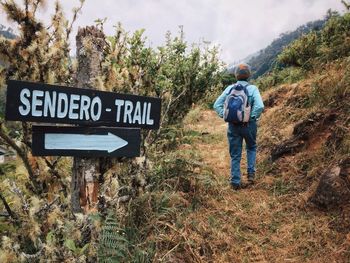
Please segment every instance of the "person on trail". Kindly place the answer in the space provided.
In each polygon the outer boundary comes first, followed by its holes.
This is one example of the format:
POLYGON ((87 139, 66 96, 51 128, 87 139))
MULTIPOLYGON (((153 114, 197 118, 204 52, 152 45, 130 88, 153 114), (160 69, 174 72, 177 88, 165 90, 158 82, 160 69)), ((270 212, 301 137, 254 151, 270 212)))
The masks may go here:
POLYGON ((240 165, 242 153, 242 146, 243 138, 246 144, 247 158, 247 171, 249 184, 254 184, 257 145, 256 141, 257 131, 257 122, 264 108, 264 105, 259 91, 257 87, 248 83, 248 79, 251 74, 251 70, 250 66, 244 63, 242 63, 232 68, 229 73, 234 75, 238 81, 235 84, 229 85, 217 99, 214 104, 214 109, 221 118, 224 118, 228 125, 227 135, 229 144, 229 149, 231 160, 231 184, 233 189, 237 190, 243 187, 241 181, 241 176, 240 165), (244 116, 245 112, 247 116, 244 116))

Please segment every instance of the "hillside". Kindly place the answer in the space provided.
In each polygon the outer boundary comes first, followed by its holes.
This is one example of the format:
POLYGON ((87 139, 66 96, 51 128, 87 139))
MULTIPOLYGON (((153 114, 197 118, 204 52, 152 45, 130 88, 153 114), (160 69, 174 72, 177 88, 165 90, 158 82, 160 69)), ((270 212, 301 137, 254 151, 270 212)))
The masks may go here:
MULTIPOLYGON (((271 161, 271 155, 277 147, 294 138, 293 131, 297 129, 312 115, 317 117, 318 113, 306 113, 305 109, 300 112, 294 109, 307 94, 314 79, 312 78, 292 85, 282 85, 272 92, 264 94, 265 102, 275 100, 264 113, 260 123, 260 154, 258 159, 259 167, 259 176, 256 186, 236 192, 229 187, 229 159, 226 135, 226 124, 211 110, 196 110, 187 120, 185 128, 188 133, 194 133, 192 148, 184 144, 179 146, 182 151, 195 151, 194 155, 199 154, 204 167, 209 167, 213 174, 206 189, 196 194, 201 200, 202 206, 182 219, 182 215, 177 216, 169 226, 167 236, 174 246, 178 244, 186 252, 170 253, 164 258, 166 262, 279 262, 287 260, 293 262, 329 262, 330 258, 336 262, 348 262, 350 249, 349 228, 350 207, 347 199, 350 195, 345 185, 350 182, 340 177, 335 179, 344 184, 342 190, 347 193, 335 201, 330 197, 322 199, 320 204, 316 189, 320 180, 333 165, 337 166, 346 156, 348 149, 334 150, 330 153, 328 148, 341 133, 334 124, 343 122, 346 116, 339 110, 335 119, 329 120, 331 112, 322 112, 322 117, 304 126, 304 130, 308 130, 308 136, 299 147, 292 152, 286 152, 276 160, 271 161), (329 161, 325 161, 331 155, 335 156, 329 161)), ((349 160, 341 165, 343 173, 349 168, 349 160)), ((197 176, 204 176, 203 170, 199 170, 197 176)), ((325 191, 332 190, 328 187, 325 191)))
MULTIPOLYGON (((233 191, 229 185, 230 160, 226 135, 227 124, 211 109, 196 107, 185 117, 183 130, 179 130, 171 150, 166 153, 166 158, 159 166, 157 176, 164 178, 165 188, 159 188, 152 193, 141 199, 131 209, 137 217, 137 229, 142 237, 142 247, 155 258, 163 262, 315 262, 323 263, 332 262, 346 263, 350 261, 350 173, 349 103, 350 95, 349 91, 350 64, 348 60, 338 65, 330 65, 326 70, 317 72, 294 84, 283 84, 264 92, 263 96, 266 108, 259 123, 258 179, 254 186, 238 191, 233 191), (340 83, 342 97, 338 97, 336 104, 327 102, 314 95, 323 93, 335 83, 340 83)), ((245 153, 243 163, 242 171, 245 171, 245 153)))
POLYGON ((307 34, 312 31, 320 31, 327 20, 325 19, 323 20, 319 20, 308 23, 299 27, 295 30, 290 32, 283 33, 268 46, 265 48, 257 52, 256 54, 249 56, 242 60, 251 65, 254 72, 252 78, 255 79, 261 76, 267 72, 272 70, 273 66, 277 65, 277 57, 281 52, 284 48, 304 34, 307 34))
POLYGON ((0 24, 0 36, 2 36, 8 39, 15 39, 16 37, 16 36, 13 32, 12 28, 8 27, 6 30, 6 27, 4 25, 0 24))
MULTIPOLYGON (((171 192, 159 191, 158 196, 167 196, 168 202, 161 204, 157 211, 162 211, 140 226, 142 228, 152 224, 151 233, 157 233, 157 237, 152 234, 146 237, 146 243, 156 241, 156 257, 165 262, 296 262, 350 262, 350 180, 349 93, 350 63, 346 59, 343 63, 330 65, 324 70, 311 74, 306 78, 293 84, 282 84, 264 92, 263 96, 266 109, 259 123, 259 132, 258 179, 254 186, 235 192, 229 186, 229 176, 230 162, 226 134, 227 124, 220 119, 213 110, 199 107, 192 110, 185 118, 183 131, 177 140, 178 146, 169 153, 167 162, 172 163, 171 159, 186 163, 186 168, 181 168, 173 163, 171 175, 177 174, 177 182, 171 192), (339 90, 335 91, 326 99, 320 96, 339 82, 339 90)), ((245 157, 241 171, 245 171, 245 157)), ((140 216, 146 211, 137 210, 140 216)), ((168 178, 167 183, 176 182, 168 178)))
POLYGON ((342 17, 333 17, 319 34, 310 33, 290 44, 281 55, 287 68, 275 71, 262 82, 263 97, 266 108, 259 123, 259 135, 258 178, 255 186, 235 192, 229 187, 229 160, 226 133, 226 125, 211 109, 195 108, 185 118, 184 129, 176 133, 175 144, 159 168, 167 179, 163 182, 170 186, 169 190, 159 189, 154 194, 162 198, 163 202, 157 204, 144 200, 134 210, 142 219, 138 226, 147 245, 155 242, 155 258, 170 262, 350 262, 350 256, 350 153, 350 111, 350 69, 348 36, 350 24, 349 13, 342 17), (289 72, 302 72, 296 80, 287 76, 289 72), (275 82, 269 81, 276 78, 275 82))
MULTIPOLYGON (((6 30, 6 27, 4 25, 0 24, 0 37, 4 37, 6 39, 15 39, 16 37, 13 33, 13 31, 9 26, 6 30)), ((1 67, 5 65, 1 58, 1 55, 0 58, 0 70, 1 68, 1 67)))

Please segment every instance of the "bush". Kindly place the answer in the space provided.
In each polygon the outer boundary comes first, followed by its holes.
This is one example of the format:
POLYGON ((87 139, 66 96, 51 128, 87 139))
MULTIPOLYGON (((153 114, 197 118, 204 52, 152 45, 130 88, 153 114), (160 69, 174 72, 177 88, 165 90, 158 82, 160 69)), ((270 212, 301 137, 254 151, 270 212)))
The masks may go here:
POLYGON ((264 91, 274 86, 284 83, 292 84, 300 80, 304 77, 306 73, 304 72, 306 71, 301 68, 295 67, 289 67, 281 70, 277 69, 276 69, 272 72, 265 75, 257 79, 254 83, 258 86, 261 91, 264 91))
POLYGON ((10 162, 8 163, 0 164, 0 175, 5 175, 9 173, 14 172, 16 168, 16 163, 12 162, 10 162))
POLYGON ((282 51, 282 53, 278 56, 277 61, 283 65, 287 66, 300 67, 309 68, 312 64, 312 59, 316 57, 318 52, 317 48, 319 44, 320 40, 319 38, 319 34, 315 32, 312 32, 303 36, 295 41, 282 51))
POLYGON ((276 60, 284 66, 302 67, 305 69, 310 69, 321 63, 326 63, 348 55, 350 51, 350 13, 347 13, 342 16, 336 13, 337 14, 332 14, 321 31, 317 32, 314 31, 293 42, 283 50, 276 60))

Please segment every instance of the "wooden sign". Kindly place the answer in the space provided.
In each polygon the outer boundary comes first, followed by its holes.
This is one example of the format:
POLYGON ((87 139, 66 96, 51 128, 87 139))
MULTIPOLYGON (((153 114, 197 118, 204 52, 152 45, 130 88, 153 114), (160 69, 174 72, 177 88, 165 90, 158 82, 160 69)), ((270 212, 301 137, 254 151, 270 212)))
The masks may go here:
POLYGON ((159 129, 161 106, 161 100, 158 98, 130 95, 99 91, 91 89, 85 89, 21 81, 9 80, 7 84, 7 97, 5 119, 15 121, 25 121, 51 123, 58 123, 77 124, 89 126, 134 127, 148 129, 159 129))
POLYGON ((47 126, 33 126, 32 141, 32 152, 34 156, 69 156, 92 157, 136 157, 140 155, 140 139, 141 141, 140 129, 130 128, 103 128, 81 127, 69 127, 47 126))

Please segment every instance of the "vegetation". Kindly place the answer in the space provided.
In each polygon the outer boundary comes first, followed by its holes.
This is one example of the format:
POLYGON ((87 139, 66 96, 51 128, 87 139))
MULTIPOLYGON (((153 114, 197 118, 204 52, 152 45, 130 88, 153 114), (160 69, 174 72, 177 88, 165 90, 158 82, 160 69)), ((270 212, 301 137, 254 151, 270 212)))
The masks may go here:
POLYGON ((350 19, 350 14, 347 13, 341 17, 339 14, 335 14, 330 17, 323 29, 318 32, 312 32, 303 36, 283 50, 283 51, 278 57, 279 62, 286 66, 293 66, 302 67, 309 70, 314 64, 314 66, 338 59, 345 57, 349 54, 349 49, 350 45, 348 39, 349 39, 350 19))
POLYGON ((321 30, 317 31, 313 31, 308 34, 303 35, 298 39, 287 45, 277 57, 276 61, 280 66, 276 67, 269 73, 257 79, 256 81, 263 90, 270 87, 283 83, 294 83, 304 78, 307 73, 314 71, 318 71, 321 69, 326 69, 330 63, 343 60, 346 58, 349 53, 349 28, 350 26, 349 13, 347 13, 342 16, 335 12, 329 14, 329 17, 321 30))
MULTIPOLYGON (((143 236, 114 237, 110 239, 109 233, 128 226, 126 219, 135 227, 133 222, 137 219, 132 212, 136 209, 138 196, 147 203, 149 198, 158 203, 154 190, 166 185, 165 178, 179 176, 177 167, 187 163, 186 159, 163 160, 168 157, 158 152, 171 147, 171 141, 176 142, 178 136, 177 125, 194 103, 205 97, 206 92, 220 87, 221 62, 217 59, 217 49, 210 49, 204 45, 193 45, 190 49, 186 43, 182 27, 177 37, 167 33, 165 46, 155 48, 147 47, 143 29, 130 34, 125 32, 121 25, 117 25, 115 35, 107 38, 102 60, 102 76, 95 76, 92 85, 102 90, 123 92, 160 97, 163 101, 161 127, 158 133, 144 133, 143 157, 138 160, 117 161, 104 173, 100 196, 99 213, 94 215, 73 214, 71 211, 70 192, 71 158, 36 158, 31 155, 31 125, 27 123, 5 123, 3 108, 1 114, 0 143, 11 147, 21 159, 16 162, 16 170, 6 170, 6 176, 1 177, 0 187, 2 195, 0 207, 6 211, 0 222, 2 241, 0 256, 0 262, 9 262, 31 260, 40 261, 44 260, 57 261, 95 262, 97 256, 101 259, 113 249, 123 249, 111 259, 128 255, 135 250, 132 245, 143 236), (169 169, 169 175, 164 175, 162 163, 169 169), (158 181, 152 181, 148 176, 154 176, 158 181)), ((1 1, 1 7, 9 19, 18 24, 19 35, 16 39, 0 38, 0 58, 6 65, 0 73, 2 95, 6 87, 5 80, 9 78, 67 85, 75 85, 76 62, 70 58, 69 37, 74 23, 82 7, 84 0, 73 12, 73 17, 70 22, 65 18, 60 5, 57 1, 50 25, 45 25, 35 17, 38 10, 44 5, 44 1, 24 1, 23 6, 13 1, 1 1)), ((85 51, 89 53, 89 41, 83 43, 85 51)), ((162 193, 165 205, 169 199, 166 193, 162 193)), ((160 211, 164 209, 161 203, 154 208, 160 211)), ((103 21, 99 21, 97 26, 103 29, 103 21)))
MULTIPOLYGON (((283 49, 295 40, 296 40, 302 36, 307 34, 311 32, 316 32, 321 30, 328 19, 328 17, 326 19, 310 22, 297 28, 295 31, 284 33, 279 36, 279 38, 275 39, 269 46, 261 50, 256 54, 246 59, 248 64, 252 66, 253 72, 252 78, 255 79, 271 71, 274 67, 279 65, 278 61, 276 60, 277 56, 281 53, 283 49)), ((333 13, 330 11, 328 15, 329 17, 333 13)))
MULTIPOLYGON (((330 168, 339 167, 337 186, 349 186, 346 172, 349 155, 349 80, 350 76, 349 45, 349 14, 331 14, 325 23, 321 21, 306 26, 274 43, 280 47, 288 43, 290 39, 305 34, 283 49, 277 60, 282 66, 256 80, 262 90, 266 109, 259 124, 260 150, 257 185, 234 194, 228 187, 229 160, 225 142, 225 124, 203 105, 211 104, 222 88, 234 80, 223 72, 223 64, 218 58, 217 49, 201 44, 188 46, 182 27, 174 37, 169 31, 165 37, 165 45, 157 48, 147 47, 143 29, 128 34, 120 24, 116 25, 114 36, 105 37, 103 33, 103 21, 99 19, 95 27, 102 37, 101 74, 93 79, 91 85, 101 90, 160 97, 162 101, 161 129, 156 132, 143 132, 142 157, 134 159, 109 160, 111 164, 101 176, 98 209, 90 214, 73 213, 70 188, 72 165, 72 158, 36 158, 31 155, 31 125, 27 123, 9 123, 4 120, 3 103, 0 108, 0 144, 10 146, 20 159, 0 166, 0 262, 156 262, 256 262, 273 261, 348 262, 350 258, 348 192, 344 191, 339 200, 331 207, 315 202, 315 191, 330 168), (319 31, 309 31, 316 26, 319 31)), ((70 57, 69 35, 84 2, 74 10, 71 22, 66 19, 58 1, 50 24, 46 25, 37 19, 36 11, 43 6, 44 0, 26 1, 21 5, 13 1, 1 1, 1 7, 10 20, 18 24, 19 36, 13 39, 0 37, 0 59, 7 65, 0 71, 1 95, 2 99, 9 78, 67 85, 76 84, 77 62, 70 57)), ((82 45, 83 51, 89 54, 93 39, 86 39, 82 45)), ((270 63, 273 56, 267 52, 264 59, 270 63)))

